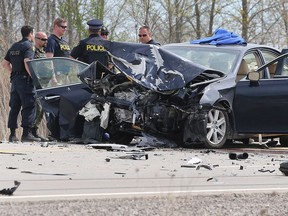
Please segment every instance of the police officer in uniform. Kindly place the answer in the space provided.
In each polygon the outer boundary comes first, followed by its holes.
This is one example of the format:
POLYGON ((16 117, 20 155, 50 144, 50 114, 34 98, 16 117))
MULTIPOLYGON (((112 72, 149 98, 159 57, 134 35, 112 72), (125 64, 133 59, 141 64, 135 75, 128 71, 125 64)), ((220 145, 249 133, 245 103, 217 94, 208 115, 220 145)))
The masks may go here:
MULTIPOLYGON (((65 40, 64 40, 63 36, 65 33, 67 29, 67 21, 63 18, 56 18, 53 23, 54 28, 52 33, 48 38, 47 44, 45 49, 46 55, 46 57, 69 57, 70 55, 70 51, 71 51, 67 41, 65 40)), ((57 81, 56 76, 54 73, 53 76, 51 80, 51 84, 53 85, 57 85, 57 81)), ((58 70, 62 70, 58 68, 58 65, 55 66, 56 74, 58 70)))
POLYGON ((10 79, 11 85, 9 107, 10 105, 10 110, 8 120, 8 127, 10 130, 9 142, 17 142, 18 140, 15 132, 18 127, 17 122, 17 118, 21 109, 22 120, 21 125, 23 128, 23 132, 22 136, 21 141, 24 142, 40 141, 40 139, 33 136, 31 130, 35 116, 35 95, 36 93, 27 64, 26 62, 34 57, 34 51, 32 43, 34 39, 34 32, 33 27, 29 26, 24 26, 21 28, 22 40, 19 41, 13 44, 6 54, 2 63, 2 66, 11 73, 10 79))
POLYGON ((103 39, 100 34, 101 34, 101 29, 103 25, 103 21, 98 19, 88 20, 87 24, 89 27, 89 36, 86 38, 80 41, 78 45, 72 49, 71 53, 71 57, 87 63, 89 64, 97 60, 103 64, 103 65, 108 66, 108 55, 106 50, 103 45, 102 41, 103 39))
MULTIPOLYGON (((93 19, 86 22, 89 27, 89 36, 86 38, 80 41, 78 45, 72 49, 71 53, 71 57, 87 63, 90 64, 95 61, 97 60, 105 66, 108 67, 108 54, 106 50, 103 45, 103 42, 105 39, 101 37, 101 29, 103 25, 103 21, 98 19, 93 19)), ((98 141, 102 141, 103 131, 103 130, 100 126, 100 119, 98 118, 94 120, 95 122, 94 134, 86 135, 85 130, 85 123, 87 123, 86 121, 84 124, 84 129, 83 136, 86 138, 90 138, 95 139, 98 141), (92 135, 92 137, 88 136, 92 135)))
POLYGON ((54 22, 54 28, 52 33, 48 38, 48 40, 47 45, 45 50, 47 58, 48 57, 69 57, 70 55, 70 48, 66 40, 63 39, 63 36, 67 28, 67 21, 63 18, 56 18, 54 22))

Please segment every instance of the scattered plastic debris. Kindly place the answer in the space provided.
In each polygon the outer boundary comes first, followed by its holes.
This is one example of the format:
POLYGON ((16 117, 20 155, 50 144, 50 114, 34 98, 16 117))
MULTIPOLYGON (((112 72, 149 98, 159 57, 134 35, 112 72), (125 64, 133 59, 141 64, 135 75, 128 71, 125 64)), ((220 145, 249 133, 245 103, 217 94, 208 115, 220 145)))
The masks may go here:
POLYGON ((5 188, 1 190, 0 189, 0 194, 5 195, 9 195, 9 196, 13 195, 13 194, 19 186, 21 183, 18 181, 14 181, 14 187, 9 188, 5 188))
POLYGON ((148 154, 144 152, 131 152, 129 153, 130 152, 126 153, 128 155, 119 156, 116 158, 121 159, 126 159, 139 160, 143 157, 145 157, 145 160, 148 160, 148 154))
POLYGON ((91 147, 95 149, 104 149, 113 151, 115 150, 116 152, 116 150, 120 151, 118 150, 123 150, 127 148, 128 147, 127 145, 113 144, 107 144, 101 143, 103 144, 89 144, 86 146, 91 147))
POLYGON ((236 153, 229 153, 229 157, 231 160, 242 159, 247 159, 249 155, 247 155, 249 154, 245 152, 243 153, 238 154, 236 153))
POLYGON ((42 144, 41 142, 41 147, 48 147, 49 145, 49 143, 47 142, 43 142, 42 144))
POLYGON ((182 165, 181 166, 181 167, 188 168, 196 168, 196 165, 188 164, 184 164, 182 165))
POLYGON ((19 169, 16 167, 6 167, 6 169, 19 169))
POLYGON ((193 157, 189 159, 188 159, 187 163, 182 165, 181 166, 181 167, 190 168, 196 168, 195 164, 199 164, 203 161, 199 158, 197 157, 193 157))
POLYGON ((121 177, 125 177, 126 173, 122 172, 114 172, 114 174, 121 175, 123 176, 121 177))
POLYGON ((213 170, 212 169, 209 165, 198 165, 196 169, 197 170, 198 170, 202 167, 209 170, 213 170))
POLYGON ((188 160, 187 164, 198 164, 202 162, 202 160, 201 159, 196 157, 192 157, 192 158, 188 160))
POLYGON ((272 173, 276 171, 274 170, 265 169, 261 169, 257 171, 262 172, 267 172, 272 173))
POLYGON ((43 173, 39 172, 25 171, 21 171, 21 173, 31 174, 42 175, 49 175, 64 176, 71 175, 72 173, 71 174, 57 173, 43 173))
POLYGON ((215 180, 213 181, 218 182, 218 179, 214 177, 211 177, 207 179, 207 183, 209 181, 215 180))

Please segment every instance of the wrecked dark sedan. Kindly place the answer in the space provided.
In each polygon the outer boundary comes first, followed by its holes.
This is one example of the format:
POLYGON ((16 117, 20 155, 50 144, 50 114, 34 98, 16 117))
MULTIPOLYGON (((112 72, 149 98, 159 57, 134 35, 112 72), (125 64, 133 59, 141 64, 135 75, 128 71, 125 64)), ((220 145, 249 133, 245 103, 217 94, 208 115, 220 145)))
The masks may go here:
MULTIPOLYGON (((181 146, 188 146, 201 143, 210 148, 221 148, 226 143, 235 139, 245 141, 260 134, 271 138, 279 137, 282 145, 286 145, 286 136, 288 128, 284 126, 288 119, 288 115, 285 111, 287 103, 288 91, 286 87, 288 83, 285 55, 269 64, 265 64, 279 56, 281 52, 267 46, 249 44, 223 45, 198 44, 186 43, 172 44, 159 47, 152 45, 103 41, 103 45, 108 49, 114 68, 110 70, 97 61, 88 66, 73 59, 57 58, 62 67, 66 61, 72 61, 75 65, 69 66, 63 78, 67 83, 55 86, 44 86, 40 84, 37 91, 46 112, 47 119, 52 136, 62 139, 74 137, 86 137, 95 138, 95 133, 108 134, 111 142, 127 144, 136 136, 140 136, 144 134, 171 139, 181 146), (74 71, 73 80, 76 73, 80 80, 69 84, 69 71, 74 71), (98 123, 102 127, 99 131, 98 123), (277 63, 282 60, 282 64, 277 63)), ((49 62, 53 65, 54 59, 41 59, 29 61, 29 66, 36 84, 41 83, 40 70, 36 67, 36 63, 49 62)), ((62 75, 62 70, 52 72, 62 75)))

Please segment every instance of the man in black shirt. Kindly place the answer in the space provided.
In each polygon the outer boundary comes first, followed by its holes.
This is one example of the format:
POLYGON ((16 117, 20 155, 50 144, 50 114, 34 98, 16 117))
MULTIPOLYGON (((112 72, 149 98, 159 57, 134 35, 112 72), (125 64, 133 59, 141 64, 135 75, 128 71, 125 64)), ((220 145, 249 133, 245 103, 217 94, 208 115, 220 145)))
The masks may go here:
POLYGON ((9 142, 17 142, 18 140, 15 132, 18 127, 17 122, 18 116, 21 109, 22 122, 21 125, 23 128, 23 132, 22 136, 21 141, 24 142, 40 141, 40 139, 33 136, 31 130, 35 116, 35 101, 36 93, 35 88, 32 81, 30 72, 26 62, 34 57, 34 51, 32 43, 34 39, 34 34, 33 27, 29 26, 23 26, 21 29, 22 39, 18 42, 14 43, 8 51, 2 63, 2 66, 11 73, 10 79, 11 85, 9 107, 10 105, 10 110, 8 120, 8 128, 10 128, 9 142))
POLYGON ((153 40, 152 36, 152 32, 151 32, 149 27, 147 26, 143 26, 139 28, 139 32, 138 37, 139 35, 139 40, 141 43, 148 44, 153 44, 159 46, 160 46, 160 43, 154 40, 153 40))
POLYGON ((63 35, 64 35, 67 28, 67 21, 63 18, 56 18, 54 22, 54 28, 52 33, 48 38, 48 40, 47 45, 45 50, 47 58, 48 57, 69 57, 70 55, 70 48, 66 40, 64 40, 63 35))

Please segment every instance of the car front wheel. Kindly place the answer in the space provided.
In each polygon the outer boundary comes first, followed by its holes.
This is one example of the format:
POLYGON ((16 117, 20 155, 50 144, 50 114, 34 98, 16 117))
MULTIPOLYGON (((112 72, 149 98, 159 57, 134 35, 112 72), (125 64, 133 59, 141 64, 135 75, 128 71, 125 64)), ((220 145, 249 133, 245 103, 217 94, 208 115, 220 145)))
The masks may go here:
POLYGON ((227 140, 228 133, 229 129, 229 120, 228 115, 226 111, 224 111, 224 107, 222 105, 218 105, 219 109, 214 108, 208 111, 206 118, 206 138, 204 142, 205 146, 208 148, 212 148, 216 149, 221 148, 223 147, 227 140))

